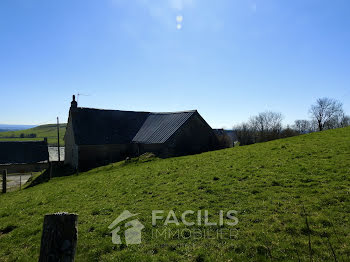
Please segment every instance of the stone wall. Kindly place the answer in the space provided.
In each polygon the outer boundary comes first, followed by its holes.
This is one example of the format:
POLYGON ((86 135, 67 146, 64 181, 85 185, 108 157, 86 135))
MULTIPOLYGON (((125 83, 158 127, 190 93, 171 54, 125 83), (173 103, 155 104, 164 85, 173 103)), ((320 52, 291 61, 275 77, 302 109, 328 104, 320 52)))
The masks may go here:
POLYGON ((49 163, 47 162, 45 163, 41 163, 23 164, 12 164, 0 165, 0 171, 2 174, 2 172, 5 168, 9 174, 12 173, 19 173, 38 172, 48 168, 49 167, 49 163))
POLYGON ((137 156, 137 144, 112 144, 110 145, 82 145, 78 147, 79 163, 79 170, 84 170, 99 166, 100 166, 119 161, 124 160, 128 157, 133 157, 137 156))

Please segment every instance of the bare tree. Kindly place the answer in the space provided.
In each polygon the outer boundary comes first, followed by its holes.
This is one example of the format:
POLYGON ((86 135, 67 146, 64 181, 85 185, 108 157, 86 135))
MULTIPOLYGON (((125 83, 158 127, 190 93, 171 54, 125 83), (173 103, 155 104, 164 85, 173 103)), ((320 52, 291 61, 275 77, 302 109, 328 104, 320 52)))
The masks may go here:
POLYGON ((318 129, 320 131, 321 131, 328 128, 334 128, 335 118, 336 118, 341 114, 343 114, 342 103, 334 99, 326 98, 319 98, 316 102, 316 104, 312 105, 310 109, 310 113, 313 119, 317 121, 318 129))
POLYGON ((341 117, 339 125, 341 125, 338 127, 345 127, 350 126, 350 116, 348 116, 344 114, 343 115, 342 117, 341 117))
POLYGON ((286 127, 282 129, 280 136, 280 138, 284 138, 300 135, 300 132, 295 129, 291 128, 288 124, 286 127))
POLYGON ((297 131, 300 134, 305 134, 311 131, 311 123, 307 120, 295 120, 293 127, 293 129, 297 131))
POLYGON ((309 133, 310 131, 310 133, 313 132, 317 132, 318 130, 318 122, 314 119, 313 119, 309 121, 310 125, 309 133))
POLYGON ((335 117, 325 125, 329 129, 334 128, 338 128, 345 127, 350 125, 350 117, 345 115, 345 114, 346 113, 342 112, 338 114, 335 117))
POLYGON ((266 141, 278 138, 279 134, 281 133, 282 127, 282 121, 283 117, 281 113, 275 112, 268 111, 260 113, 256 116, 251 117, 249 123, 252 129, 256 131, 257 135, 257 142, 266 141))
POLYGON ((247 145, 255 143, 255 134, 253 130, 249 124, 247 123, 243 123, 239 125, 233 127, 234 132, 236 133, 237 139, 239 141, 240 145, 247 145))

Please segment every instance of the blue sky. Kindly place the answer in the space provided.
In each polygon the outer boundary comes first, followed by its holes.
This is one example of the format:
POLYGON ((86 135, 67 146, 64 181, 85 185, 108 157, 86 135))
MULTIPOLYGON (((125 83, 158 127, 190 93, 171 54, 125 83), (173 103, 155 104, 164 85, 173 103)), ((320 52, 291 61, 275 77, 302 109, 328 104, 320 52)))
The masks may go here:
POLYGON ((350 0, 317 0, 143 0, 0 0, 0 123, 17 124, 35 124, 54 123, 57 116, 66 123, 72 94, 81 93, 78 106, 112 109, 148 111, 176 111, 197 109, 212 127, 227 128, 246 120, 252 115, 265 110, 280 111, 284 116, 284 124, 290 124, 296 119, 308 119, 308 109, 317 98, 327 96, 343 101, 346 112, 350 115, 350 0))

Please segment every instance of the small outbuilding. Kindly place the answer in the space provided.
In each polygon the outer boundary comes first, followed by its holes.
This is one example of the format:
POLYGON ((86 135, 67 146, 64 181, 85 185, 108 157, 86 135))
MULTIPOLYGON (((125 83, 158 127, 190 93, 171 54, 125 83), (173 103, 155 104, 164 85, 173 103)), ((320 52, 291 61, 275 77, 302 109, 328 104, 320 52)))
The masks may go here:
POLYGON ((65 137, 65 163, 70 165, 75 168, 83 170, 122 160, 128 157, 134 157, 147 152, 151 152, 162 158, 173 156, 177 156, 200 153, 206 151, 214 150, 218 148, 218 140, 212 129, 196 110, 177 112, 166 112, 160 113, 97 109, 77 107, 77 103, 74 96, 69 113, 69 117, 65 137))
POLYGON ((49 159, 48 146, 47 141, 5 141, 0 143, 0 170, 6 169, 10 173, 14 173, 33 172, 42 170, 48 167, 49 159))
POLYGON ((237 141, 237 137, 235 131, 233 130, 217 129, 213 129, 213 130, 217 137, 219 141, 221 148, 226 148, 233 147, 237 141))

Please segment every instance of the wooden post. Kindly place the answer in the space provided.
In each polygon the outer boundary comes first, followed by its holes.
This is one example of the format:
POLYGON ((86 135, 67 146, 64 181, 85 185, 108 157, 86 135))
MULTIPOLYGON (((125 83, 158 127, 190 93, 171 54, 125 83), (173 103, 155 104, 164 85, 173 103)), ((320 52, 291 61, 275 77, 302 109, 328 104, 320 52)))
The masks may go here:
POLYGON ((70 214, 65 212, 63 213, 58 213, 45 215, 42 234, 41 243, 39 262, 49 262, 59 261, 70 262, 74 261, 76 251, 77 239, 78 232, 77 231, 77 226, 78 214, 70 214))
POLYGON ((49 162, 49 180, 51 180, 52 176, 52 162, 49 162))
POLYGON ((2 192, 5 193, 7 192, 7 170, 5 170, 7 169, 3 170, 2 181, 2 192))
POLYGON ((57 116, 57 128, 58 142, 58 163, 60 163, 60 145, 59 136, 60 138, 59 131, 59 119, 57 116))
POLYGON ((20 174, 20 191, 21 189, 21 178, 22 176, 20 174))

